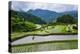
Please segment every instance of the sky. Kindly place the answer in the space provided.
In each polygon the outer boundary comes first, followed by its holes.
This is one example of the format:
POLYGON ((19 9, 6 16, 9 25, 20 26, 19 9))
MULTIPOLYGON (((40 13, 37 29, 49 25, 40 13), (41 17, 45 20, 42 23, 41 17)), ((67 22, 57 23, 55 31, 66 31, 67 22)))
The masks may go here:
POLYGON ((33 10, 38 9, 50 10, 51 11, 60 12, 73 11, 77 10, 78 9, 77 5, 73 5, 65 4, 61 4, 49 3, 44 3, 34 2, 30 2, 18 1, 12 1, 11 9, 14 10, 20 11, 21 10, 26 12, 31 9, 33 10))

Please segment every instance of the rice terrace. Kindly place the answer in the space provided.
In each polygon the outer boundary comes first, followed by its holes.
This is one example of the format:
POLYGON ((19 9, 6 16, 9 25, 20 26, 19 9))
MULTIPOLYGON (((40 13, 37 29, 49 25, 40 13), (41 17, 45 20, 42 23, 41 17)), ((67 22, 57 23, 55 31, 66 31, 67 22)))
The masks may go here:
POLYGON ((9 28, 10 26, 9 42, 10 46, 9 47, 9 51, 12 53, 30 52, 45 51, 61 50, 76 49, 78 48, 78 9, 77 5, 63 4, 47 3, 32 2, 18 1, 10 1, 9 4, 9 17, 10 15, 9 20, 10 18, 9 22, 10 24, 9 28))

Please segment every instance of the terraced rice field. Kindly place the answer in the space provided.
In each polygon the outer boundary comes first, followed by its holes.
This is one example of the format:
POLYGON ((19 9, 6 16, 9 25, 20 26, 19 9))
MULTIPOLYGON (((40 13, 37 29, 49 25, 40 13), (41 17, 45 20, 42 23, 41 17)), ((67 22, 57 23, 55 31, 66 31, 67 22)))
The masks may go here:
POLYGON ((78 47, 77 43, 78 44, 77 40, 73 40, 71 41, 60 41, 62 42, 58 41, 60 42, 56 41, 58 42, 52 42, 44 43, 40 44, 42 43, 28 45, 27 44, 23 45, 18 46, 20 45, 16 46, 12 46, 11 50, 12 48, 12 53, 16 53, 25 52, 31 52, 44 51, 49 51, 58 50, 62 50, 73 49, 77 49, 78 47))

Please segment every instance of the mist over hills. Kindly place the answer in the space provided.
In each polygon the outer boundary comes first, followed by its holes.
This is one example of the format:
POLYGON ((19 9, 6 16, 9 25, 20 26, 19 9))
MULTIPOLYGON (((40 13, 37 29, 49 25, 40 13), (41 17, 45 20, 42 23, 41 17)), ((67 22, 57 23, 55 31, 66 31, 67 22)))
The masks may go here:
POLYGON ((68 11, 66 12, 61 13, 64 14, 68 14, 76 18, 78 18, 78 11, 68 11))
POLYGON ((39 17, 44 20, 44 21, 48 23, 56 20, 56 18, 60 16, 60 14, 56 12, 47 10, 37 9, 35 10, 29 10, 28 13, 32 14, 39 17))
POLYGON ((11 14, 16 15, 20 18, 23 18, 28 21, 38 24, 43 24, 53 22, 55 22, 57 18, 63 15, 69 14, 70 15, 77 19, 78 17, 78 11, 71 11, 61 12, 61 13, 53 11, 40 9, 37 9, 33 10, 31 9, 26 12, 22 11, 20 11, 10 10, 14 13, 11 14))
POLYGON ((76 18, 78 17, 77 14, 78 16, 77 12, 78 13, 77 11, 71 11, 59 13, 54 11, 47 10, 39 9, 33 10, 29 9, 31 10, 27 11, 27 13, 34 15, 39 17, 46 22, 47 22, 47 23, 56 21, 57 18, 65 14, 68 14, 76 18))

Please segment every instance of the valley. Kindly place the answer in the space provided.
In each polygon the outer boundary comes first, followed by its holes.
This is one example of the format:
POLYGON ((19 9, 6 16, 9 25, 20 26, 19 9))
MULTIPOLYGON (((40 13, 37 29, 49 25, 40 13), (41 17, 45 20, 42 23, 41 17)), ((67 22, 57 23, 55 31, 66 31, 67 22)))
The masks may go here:
POLYGON ((47 50, 45 51, 57 50, 72 49, 76 49, 78 48, 77 43, 78 45, 78 20, 77 11, 71 11, 59 13, 54 11, 39 9, 31 10, 33 9, 31 9, 26 12, 21 10, 20 11, 12 10, 13 9, 9 10, 10 15, 10 19, 9 17, 11 25, 10 26, 10 42, 9 40, 11 47, 11 49, 12 53, 21 52, 32 52, 43 51, 47 50))

